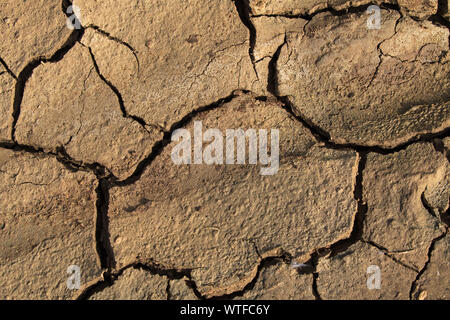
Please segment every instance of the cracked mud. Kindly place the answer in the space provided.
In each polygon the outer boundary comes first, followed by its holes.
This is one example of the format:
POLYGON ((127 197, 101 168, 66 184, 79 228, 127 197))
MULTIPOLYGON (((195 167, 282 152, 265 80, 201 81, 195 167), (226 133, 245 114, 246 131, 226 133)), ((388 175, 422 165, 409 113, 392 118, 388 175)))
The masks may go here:
MULTIPOLYGON (((294 300, 335 299, 450 299, 449 237, 450 157, 450 69, 448 1, 427 0, 347 1, 238 0, 140 1, 26 1, 3 0, 0 7, 0 299, 148 299, 152 300, 209 299, 290 299, 294 300), (171 156, 177 143, 170 138, 180 128, 192 134, 200 121, 204 130, 251 129, 279 130, 279 168, 275 175, 261 175, 259 164, 175 164, 171 156), (368 29, 368 5, 380 6, 380 29, 368 29), (67 27, 69 5, 79 6, 81 29, 67 27), (81 270, 80 286, 69 289, 67 267, 75 265, 81 270), (371 288, 369 279, 374 266, 381 274, 381 287, 371 288)), ((187 148, 195 154, 195 144, 187 148)))

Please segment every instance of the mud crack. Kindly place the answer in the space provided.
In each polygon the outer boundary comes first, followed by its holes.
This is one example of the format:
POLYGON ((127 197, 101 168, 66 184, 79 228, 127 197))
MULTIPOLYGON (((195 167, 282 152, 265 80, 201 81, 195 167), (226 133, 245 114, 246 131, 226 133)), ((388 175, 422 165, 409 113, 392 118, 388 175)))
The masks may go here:
POLYGON ((444 232, 440 235, 434 239, 432 241, 429 247, 428 252, 428 258, 424 266, 418 273, 415 279, 412 283, 411 285, 411 289, 409 294, 410 300, 416 299, 418 298, 417 296, 413 296, 414 292, 417 287, 417 283, 420 279, 423 274, 427 269, 430 263, 432 254, 435 246, 436 242, 442 239, 446 236, 448 232, 448 228, 446 228, 445 232, 444 232))
POLYGON ((246 26, 249 31, 249 54, 257 80, 259 77, 256 67, 255 57, 254 54, 254 50, 256 42, 256 29, 252 22, 250 18, 251 10, 248 0, 233 0, 237 10, 242 23, 246 26))

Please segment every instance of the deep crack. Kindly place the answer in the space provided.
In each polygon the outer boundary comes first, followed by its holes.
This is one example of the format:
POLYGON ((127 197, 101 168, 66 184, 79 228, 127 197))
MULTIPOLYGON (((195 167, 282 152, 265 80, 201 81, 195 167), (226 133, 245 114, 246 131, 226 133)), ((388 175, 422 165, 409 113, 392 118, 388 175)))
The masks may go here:
POLYGON ((256 64, 254 54, 254 50, 256 42, 256 29, 253 24, 250 18, 251 9, 249 5, 249 0, 233 0, 234 2, 240 18, 243 24, 248 28, 249 32, 249 40, 250 44, 249 49, 249 54, 257 80, 259 77, 256 67, 256 64))
POLYGON ((139 75, 140 69, 140 62, 137 54, 137 50, 136 50, 128 43, 118 38, 113 36, 99 27, 94 25, 90 25, 85 27, 85 29, 90 28, 94 30, 101 35, 119 44, 124 46, 134 55, 137 65, 137 72, 139 75))
POLYGON ((124 118, 129 118, 137 122, 143 129, 149 133, 148 129, 146 127, 147 125, 144 119, 140 118, 140 117, 128 114, 127 110, 126 110, 123 98, 120 92, 117 87, 113 85, 110 81, 105 78, 102 73, 101 73, 94 55, 91 48, 89 46, 88 49, 95 69, 97 74, 104 83, 113 91, 117 98, 119 103, 120 109, 124 118))
POLYGON ((96 251, 99 259, 100 265, 102 269, 110 270, 115 269, 116 263, 113 250, 111 244, 109 229, 109 220, 108 216, 109 200, 109 192, 107 179, 100 179, 96 190, 97 196, 96 205, 95 228, 95 237, 96 251))
POLYGON ((225 103, 229 102, 237 96, 234 90, 230 95, 224 98, 221 98, 211 104, 198 108, 187 114, 180 120, 172 125, 170 129, 164 132, 164 135, 162 139, 155 143, 150 154, 142 161, 138 165, 136 169, 132 175, 124 180, 120 181, 115 181, 114 184, 118 186, 124 186, 132 184, 136 182, 141 176, 144 171, 163 150, 171 141, 171 136, 174 131, 183 127, 190 123, 196 115, 213 110, 220 107, 225 103))
POLYGON ((363 153, 362 154, 358 153, 357 166, 357 171, 354 178, 354 199, 357 203, 357 209, 353 221, 353 225, 349 236, 334 243, 326 247, 315 249, 311 256, 310 260, 307 262, 314 266, 314 269, 316 269, 318 261, 321 257, 329 255, 331 258, 341 252, 345 252, 349 247, 362 239, 363 230, 364 226, 364 222, 368 208, 367 204, 363 199, 363 172, 365 168, 367 160, 367 154, 363 153))
POLYGON ((318 290, 318 286, 317 281, 319 277, 319 273, 315 272, 312 275, 312 292, 316 300, 323 300, 320 295, 318 290))
POLYGON ((63 146, 58 147, 53 151, 45 151, 43 148, 32 146, 15 143, 2 142, 0 144, 0 148, 7 149, 16 152, 26 152, 26 153, 42 155, 55 158, 59 162, 67 169, 73 172, 81 170, 81 171, 90 172, 94 174, 99 178, 103 178, 107 177, 112 178, 112 175, 109 170, 105 167, 97 163, 83 163, 82 161, 76 160, 70 157, 65 150, 63 146))
MULTIPOLYGON (((91 284, 88 284, 77 293, 76 300, 86 300, 105 289, 113 286, 115 282, 123 275, 124 271, 131 268, 148 272, 152 275, 157 276, 166 276, 169 282, 172 280, 177 280, 190 277, 191 269, 169 269, 162 266, 150 259, 144 262, 138 261, 128 264, 117 270, 112 270, 114 269, 104 271, 100 279, 91 284)), ((168 283, 166 290, 170 288, 168 283)))
POLYGON ((436 242, 442 239, 447 235, 448 229, 449 228, 447 228, 444 233, 432 240, 428 250, 428 258, 424 266, 418 273, 414 281, 412 282, 410 291, 409 296, 410 300, 417 299, 418 297, 417 295, 413 297, 414 291, 415 291, 417 287, 417 283, 420 279, 423 274, 427 269, 429 264, 430 264, 431 258, 436 242))
POLYGON ((252 280, 249 282, 241 289, 231 293, 218 296, 211 297, 208 299, 215 300, 229 300, 233 299, 237 297, 242 297, 247 291, 251 291, 254 287, 259 278, 262 269, 275 264, 280 263, 290 263, 290 256, 286 253, 281 254, 283 255, 278 256, 266 257, 260 260, 260 263, 258 264, 256 273, 252 280))

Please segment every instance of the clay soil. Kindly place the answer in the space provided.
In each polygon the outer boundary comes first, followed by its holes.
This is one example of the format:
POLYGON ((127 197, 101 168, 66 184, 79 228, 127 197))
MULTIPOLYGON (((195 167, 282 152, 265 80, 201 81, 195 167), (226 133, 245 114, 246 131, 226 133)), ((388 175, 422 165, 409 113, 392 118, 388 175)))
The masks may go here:
MULTIPOLYGON (((343 299, 450 300, 449 212, 450 178, 450 66, 448 1, 426 0, 347 1, 343 0, 119 0, 35 0, 31 1, 1 0, 0 11, 0 299, 293 299, 343 299), (200 122, 204 135, 207 130, 250 129, 279 132, 279 162, 275 174, 261 175, 262 163, 174 163, 172 150, 176 149, 175 132, 193 132, 200 122), (366 11, 371 4, 379 11, 366 11), (378 26, 369 24, 378 18, 378 26)), ((195 143, 186 147, 195 153, 195 143)), ((211 144, 204 138, 201 148, 211 144)))

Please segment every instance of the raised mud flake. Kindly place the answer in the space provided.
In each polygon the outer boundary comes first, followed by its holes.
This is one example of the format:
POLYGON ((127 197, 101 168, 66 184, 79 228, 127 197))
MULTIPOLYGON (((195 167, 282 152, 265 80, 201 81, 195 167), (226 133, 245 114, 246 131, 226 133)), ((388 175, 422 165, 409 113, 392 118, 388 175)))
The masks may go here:
MULTIPOLYGON (((395 35, 384 41, 380 45, 380 49, 383 55, 394 58, 403 62, 418 62, 431 64, 440 62, 444 63, 448 61, 448 36, 449 34, 448 29, 435 26, 431 21, 426 21, 416 22, 410 18, 403 18, 397 23, 395 35)), ((448 69, 443 70, 448 73, 448 69)), ((448 86, 448 82, 445 84, 448 86)))
POLYGON ((312 292, 312 284, 313 278, 312 274, 299 274, 296 269, 285 263, 274 263, 270 265, 263 267, 255 284, 252 288, 244 293, 240 298, 250 300, 314 300, 315 298, 312 292))
POLYGON ((255 45, 254 50, 255 66, 262 88, 262 92, 266 95, 272 90, 270 81, 272 81, 270 71, 270 64, 275 58, 274 56, 279 48, 285 41, 287 33, 296 33, 301 32, 308 21, 303 19, 291 19, 283 17, 256 17, 251 19, 256 31, 255 45))
POLYGON ((373 146, 392 147, 410 140, 422 134, 439 132, 447 128, 450 122, 449 82, 448 78, 449 64, 444 62, 448 60, 448 28, 435 26, 428 22, 417 22, 407 17, 400 21, 396 34, 395 27, 400 15, 394 11, 382 10, 382 28, 378 30, 369 30, 366 26, 367 17, 363 14, 351 14, 337 17, 326 14, 321 14, 314 17, 305 28, 306 34, 288 33, 287 44, 282 48, 276 65, 277 71, 278 95, 288 97, 296 113, 310 121, 316 126, 329 133, 331 140, 338 143, 350 143, 373 146), (396 54, 395 46, 403 47, 403 51, 396 54), (419 42, 415 41, 416 33, 420 33, 419 42), (400 46, 394 39, 402 42, 400 46), (408 30, 414 31, 410 36, 408 30))
POLYGON ((430 210, 423 197, 432 194, 437 204, 448 202, 449 170, 448 162, 442 154, 435 151, 431 143, 419 143, 410 146, 406 149, 390 155, 369 154, 363 176, 364 201, 367 201, 368 209, 364 223, 363 238, 385 248, 394 258, 420 271, 426 263, 428 251, 432 241, 443 233, 444 227, 439 218, 430 210), (438 192, 443 189, 447 189, 447 192, 438 192))
POLYGON ((17 75, 32 59, 43 57, 50 58, 51 55, 58 50, 70 35, 71 30, 67 28, 66 23, 67 18, 61 8, 61 1, 34 0, 30 1, 3 0, 0 4, 0 27, 1 31, 0 51, 0 55, 5 61, 13 72, 17 75))
POLYGON ((430 179, 424 192, 422 196, 422 201, 424 205, 431 213, 445 221, 448 219, 448 211, 450 203, 450 188, 449 184, 450 178, 450 170, 447 168, 441 167, 439 173, 434 176, 434 179, 430 179))
POLYGON ((381 299, 400 299, 404 300, 409 299, 409 293, 411 285, 417 273, 395 262, 378 249, 361 241, 349 247, 346 251, 338 254, 332 257, 320 259, 317 268, 318 273, 317 286, 318 291, 322 299, 352 300, 355 299, 370 300, 381 299), (379 270, 380 279, 380 285, 378 290, 376 277, 379 270))
POLYGON ((388 3, 391 1, 379 1, 361 0, 357 1, 339 0, 332 0, 328 1, 324 0, 307 0, 303 1, 291 0, 250 0, 249 2, 251 9, 253 15, 275 15, 298 16, 305 16, 313 14, 326 9, 330 9, 338 11, 350 8, 351 7, 356 7, 365 5, 369 3, 379 3, 383 2, 388 3))
MULTIPOLYGON (((250 95, 241 95, 213 111, 199 114, 192 121, 202 121, 203 129, 217 128, 224 133, 226 129, 253 128, 280 129, 280 167, 277 174, 270 176, 262 176, 258 165, 175 165, 171 158, 171 152, 176 143, 169 144, 144 172, 138 181, 131 185, 111 188, 109 209, 111 242, 118 268, 131 259, 145 259, 150 258, 171 268, 192 269, 192 278, 203 296, 219 296, 241 290, 255 277, 260 257, 280 248, 296 257, 308 258, 310 253, 317 247, 325 247, 340 239, 348 237, 351 232, 357 203, 353 198, 353 179, 356 162, 356 153, 352 151, 334 151, 320 147, 307 131, 276 103, 257 101, 250 95)), ((185 127, 192 133, 193 122, 185 127)))
POLYGON ((0 142, 12 141, 11 140, 12 119, 11 112, 12 97, 14 94, 14 86, 16 82, 14 78, 9 74, 2 64, 0 64, 0 127, 0 142))
POLYGON ((450 300, 450 285, 449 281, 450 277, 450 257, 449 253, 450 245, 450 238, 447 233, 447 236, 435 242, 430 261, 426 269, 417 282, 412 298, 424 300, 426 299, 431 300, 450 300))
MULTIPOLYGON (((398 0, 398 4, 403 12, 412 17, 422 19, 426 19, 433 15, 438 14, 438 4, 439 0, 398 0)), ((449 1, 445 0, 443 1, 449 1)))
POLYGON ((0 203, 1 207, 0 218, 4 226, 0 230, 0 298, 5 299, 68 299, 74 294, 74 290, 68 290, 66 282, 71 274, 66 273, 69 266, 75 265, 81 268, 81 285, 99 276, 101 271, 97 261, 93 235, 96 197, 95 190, 97 183, 95 177, 91 174, 79 172, 70 172, 54 159, 0 149, 0 203))
POLYGON ((154 275, 143 270, 131 268, 127 268, 111 286, 107 287, 91 296, 90 300, 166 300, 167 298, 166 289, 168 280, 166 276, 154 275))
POLYGON ((256 17, 251 19, 251 20, 255 27, 256 31, 256 38, 254 52, 255 60, 259 61, 267 57, 271 59, 278 48, 284 41, 287 33, 298 33, 302 31, 304 27, 308 22, 308 20, 299 18, 295 19, 291 19, 283 17, 256 17))
POLYGON ((124 118, 117 97, 113 91, 97 74, 88 49, 78 43, 62 60, 56 63, 44 63, 35 69, 25 88, 20 117, 16 126, 16 140, 20 143, 43 148, 47 150, 53 150, 63 146, 70 157, 85 163, 98 163, 108 168, 118 178, 123 179, 132 174, 138 164, 150 152, 153 145, 156 141, 162 138, 162 133, 158 130, 143 126, 130 118, 124 118))
POLYGON ((438 0, 401 0, 397 1, 391 0, 379 0, 375 1, 371 0, 360 0, 356 1, 340 0, 306 0, 301 2, 294 0, 251 0, 249 2, 253 15, 271 15, 304 16, 311 15, 324 10, 342 11, 348 9, 361 7, 366 5, 397 4, 397 2, 403 12, 416 18, 425 19, 437 13, 438 7, 438 0))
POLYGON ((104 39, 97 37, 88 37, 82 41, 91 48, 99 63, 100 70, 121 93, 128 112, 143 119, 149 124, 159 125, 167 129, 184 116, 200 106, 208 105, 230 95, 233 90, 242 89, 257 91, 258 84, 249 54, 249 31, 241 21, 233 1, 229 0, 220 1, 212 0, 190 1, 147 1, 137 4, 133 1, 89 1, 74 1, 81 9, 84 26, 93 25, 131 47, 139 61, 139 71, 132 75, 127 74, 127 80, 123 82, 121 69, 130 61, 129 52, 121 51, 111 53, 105 50, 104 39))

